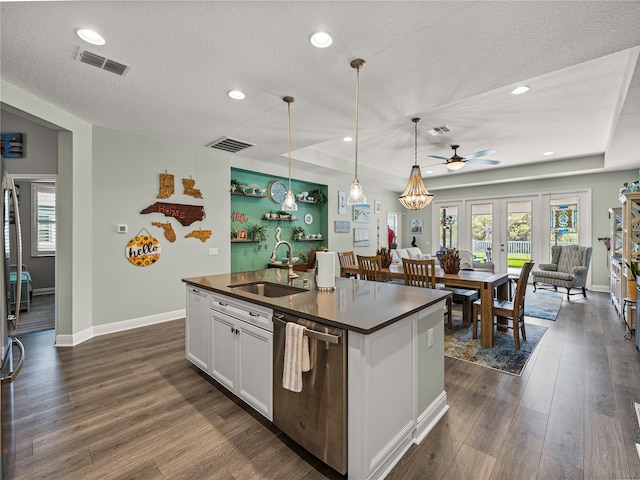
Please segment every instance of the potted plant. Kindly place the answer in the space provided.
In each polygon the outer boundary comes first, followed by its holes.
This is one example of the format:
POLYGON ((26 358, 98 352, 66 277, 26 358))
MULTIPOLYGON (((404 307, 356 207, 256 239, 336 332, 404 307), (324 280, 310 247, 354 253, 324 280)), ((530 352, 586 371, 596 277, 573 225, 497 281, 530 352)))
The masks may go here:
POLYGON ((316 204, 321 205, 323 205, 327 203, 328 199, 326 195, 320 190, 318 189, 314 189, 309 192, 308 196, 313 198, 316 204))
POLYGON ((258 241, 258 245, 257 250, 260 251, 262 247, 267 248, 267 246, 261 243, 267 240, 266 236, 267 226, 255 224, 250 226, 250 234, 253 239, 254 240, 258 241))
POLYGON ((303 227, 301 226, 296 226, 293 233, 293 238, 294 240, 298 240, 304 238, 305 233, 306 233, 303 227))
POLYGON ((231 179, 230 183, 231 185, 231 192, 234 193, 242 193, 240 189, 239 190, 240 184, 240 182, 236 179, 231 179))
POLYGON ((637 279, 640 275, 640 270, 639 263, 631 261, 632 262, 625 262, 627 269, 627 296, 632 300, 637 301, 637 279))

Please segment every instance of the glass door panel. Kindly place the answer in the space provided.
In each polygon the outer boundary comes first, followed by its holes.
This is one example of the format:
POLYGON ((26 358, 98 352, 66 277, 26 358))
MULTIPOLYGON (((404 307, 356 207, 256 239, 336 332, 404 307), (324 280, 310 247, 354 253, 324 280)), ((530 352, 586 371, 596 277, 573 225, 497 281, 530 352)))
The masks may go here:
POLYGON ((494 224, 493 203, 488 203, 484 204, 471 204, 471 222, 472 244, 471 250, 475 261, 482 262, 488 262, 492 261, 493 241, 493 228, 494 224))
POLYGON ((506 203, 507 249, 507 261, 508 273, 512 275, 519 275, 523 264, 531 260, 532 256, 532 201, 511 201, 507 200, 506 203))
POLYGON ((443 206, 439 208, 440 228, 440 234, 439 249, 442 250, 449 248, 458 248, 458 207, 454 205, 450 205, 448 206, 443 206))

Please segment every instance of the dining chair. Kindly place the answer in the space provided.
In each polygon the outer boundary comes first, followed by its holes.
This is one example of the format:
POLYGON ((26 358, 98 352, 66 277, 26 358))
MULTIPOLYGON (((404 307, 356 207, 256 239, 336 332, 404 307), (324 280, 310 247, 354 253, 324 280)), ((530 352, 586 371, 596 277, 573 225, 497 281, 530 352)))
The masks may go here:
MULTIPOLYGON (((496 325, 513 329, 514 335, 514 340, 515 348, 519 350, 520 346, 519 331, 521 331, 523 340, 526 340, 526 336, 524 316, 524 305, 526 288, 529 275, 535 262, 527 262, 523 266, 517 282, 515 295, 511 301, 494 299, 492 307, 492 322, 494 326, 496 325), (508 321, 504 324, 495 322, 495 316, 506 317, 508 321)), ((478 300, 474 302, 473 311, 473 339, 477 338, 477 329, 478 317, 481 301, 478 300)))
MULTIPOLYGON (((435 270, 435 259, 415 260, 402 258, 405 285, 410 286, 426 288, 437 289, 435 270)), ((446 307, 447 309, 445 315, 449 329, 452 329, 452 307, 451 296, 447 297, 446 307)))
POLYGON ((362 280, 377 281, 379 282, 383 280, 382 273, 382 264, 380 256, 363 256, 357 255, 357 260, 360 278, 362 280))
POLYGON ((346 267, 355 266, 357 265, 356 261, 356 257, 353 251, 348 251, 344 252, 338 252, 338 256, 339 262, 341 269, 341 276, 346 277, 351 277, 356 276, 355 274, 343 273, 342 268, 346 267))

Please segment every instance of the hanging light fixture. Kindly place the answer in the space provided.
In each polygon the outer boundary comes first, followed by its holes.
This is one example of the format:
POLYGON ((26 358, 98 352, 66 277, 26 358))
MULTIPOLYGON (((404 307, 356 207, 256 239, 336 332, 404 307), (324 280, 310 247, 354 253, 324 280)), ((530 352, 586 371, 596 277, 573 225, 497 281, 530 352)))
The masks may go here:
POLYGON ((288 96, 283 97, 283 101, 287 103, 288 113, 288 168, 289 172, 288 179, 289 177, 288 190, 286 196, 282 205, 282 211, 297 211, 298 207, 295 201, 295 198, 291 186, 291 103, 295 101, 294 97, 288 96))
POLYGON ((359 119, 359 76, 360 68, 365 66, 365 61, 361 59, 355 59, 350 64, 352 68, 356 69, 356 112, 355 143, 355 174, 353 182, 351 186, 347 201, 347 205, 367 204, 367 201, 360 184, 358 180, 357 172, 358 152, 358 141, 359 119))
POLYGON ((410 174, 410 176, 407 187, 399 199, 402 205, 409 210, 418 210, 427 207, 433 199, 433 194, 429 193, 424 184, 419 166, 417 163, 417 147, 418 129, 417 125, 421 118, 412 118, 415 127, 414 146, 414 158, 415 162, 410 174))

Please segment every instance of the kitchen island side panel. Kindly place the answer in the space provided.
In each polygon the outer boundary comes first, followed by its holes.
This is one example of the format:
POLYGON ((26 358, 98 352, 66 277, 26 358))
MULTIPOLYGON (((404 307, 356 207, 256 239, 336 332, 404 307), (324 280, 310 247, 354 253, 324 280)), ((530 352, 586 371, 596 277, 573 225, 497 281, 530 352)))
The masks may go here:
POLYGON ((349 332, 348 343, 348 475, 350 479, 367 480, 384 478, 414 442, 419 443, 417 432, 422 439, 447 410, 444 387, 443 334, 443 303, 429 307, 373 334, 363 335, 356 332, 349 332), (429 347, 429 329, 433 329, 433 345, 429 347))

